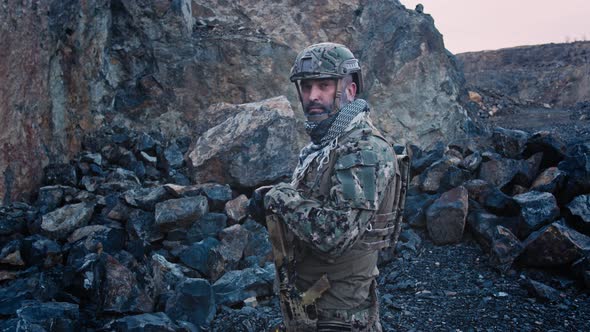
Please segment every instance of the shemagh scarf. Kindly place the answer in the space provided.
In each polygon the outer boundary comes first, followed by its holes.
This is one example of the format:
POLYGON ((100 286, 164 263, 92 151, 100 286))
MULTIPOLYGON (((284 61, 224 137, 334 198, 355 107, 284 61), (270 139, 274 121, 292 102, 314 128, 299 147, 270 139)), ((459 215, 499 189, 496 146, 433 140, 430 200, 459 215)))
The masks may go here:
POLYGON ((306 171, 314 160, 318 159, 318 170, 329 161, 330 152, 338 146, 338 138, 343 134, 349 131, 358 123, 363 120, 368 119, 369 110, 368 103, 362 99, 357 99, 342 107, 339 112, 333 115, 334 119, 326 119, 323 125, 330 125, 327 130, 317 127, 322 125, 321 123, 309 121, 306 122, 306 129, 312 138, 312 142, 303 148, 299 156, 299 161, 292 177, 291 185, 297 186, 304 175, 306 171), (320 138, 317 131, 321 133, 326 132, 320 138))

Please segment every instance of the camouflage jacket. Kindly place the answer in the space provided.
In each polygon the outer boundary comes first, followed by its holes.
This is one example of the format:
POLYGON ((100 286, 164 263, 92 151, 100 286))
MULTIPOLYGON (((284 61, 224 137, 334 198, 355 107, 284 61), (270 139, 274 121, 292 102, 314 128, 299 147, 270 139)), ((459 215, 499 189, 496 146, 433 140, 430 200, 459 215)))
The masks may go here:
POLYGON ((297 187, 284 183, 275 186, 265 196, 265 205, 269 212, 277 214, 298 239, 320 256, 328 258, 337 258, 350 249, 363 234, 372 219, 379 209, 385 191, 396 170, 396 158, 390 143, 385 140, 367 117, 341 136, 335 149, 330 152, 329 161, 318 168, 318 160, 313 161, 297 187))

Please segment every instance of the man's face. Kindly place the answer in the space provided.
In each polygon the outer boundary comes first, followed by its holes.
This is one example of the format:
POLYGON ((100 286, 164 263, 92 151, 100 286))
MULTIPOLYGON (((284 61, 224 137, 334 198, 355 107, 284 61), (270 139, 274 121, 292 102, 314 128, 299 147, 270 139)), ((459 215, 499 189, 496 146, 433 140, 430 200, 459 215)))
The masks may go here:
POLYGON ((334 97, 336 93, 337 85, 336 80, 332 79, 312 79, 301 81, 300 85, 304 111, 309 121, 321 121, 328 118, 333 109, 334 97))

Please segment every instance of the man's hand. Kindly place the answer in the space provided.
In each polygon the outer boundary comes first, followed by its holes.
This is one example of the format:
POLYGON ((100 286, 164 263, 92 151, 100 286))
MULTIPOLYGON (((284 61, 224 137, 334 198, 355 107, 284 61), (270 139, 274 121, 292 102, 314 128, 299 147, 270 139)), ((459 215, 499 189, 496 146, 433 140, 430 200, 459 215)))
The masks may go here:
POLYGON ((264 197, 266 194, 273 186, 263 186, 258 188, 253 192, 252 196, 249 201, 248 207, 249 213, 253 219, 262 224, 266 223, 265 222, 265 216, 264 197))

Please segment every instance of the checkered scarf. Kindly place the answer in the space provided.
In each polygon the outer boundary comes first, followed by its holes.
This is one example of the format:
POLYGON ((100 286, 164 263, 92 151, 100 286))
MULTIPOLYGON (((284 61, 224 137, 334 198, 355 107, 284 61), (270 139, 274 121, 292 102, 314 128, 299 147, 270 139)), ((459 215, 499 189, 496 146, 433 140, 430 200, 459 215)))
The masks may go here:
MULTIPOLYGON (((342 107, 333 120, 329 128, 318 144, 310 143, 301 150, 298 164, 293 174, 291 185, 296 186, 303 177, 310 164, 316 159, 318 159, 318 170, 329 161, 329 155, 332 150, 337 147, 338 139, 341 135, 352 129, 354 125, 363 119, 368 118, 368 114, 370 110, 367 102, 362 99, 357 99, 342 107)), ((317 122, 308 121, 305 128, 310 132, 318 126, 317 122)))

